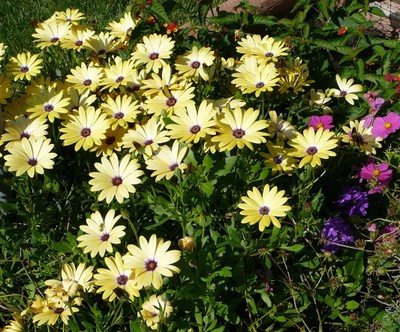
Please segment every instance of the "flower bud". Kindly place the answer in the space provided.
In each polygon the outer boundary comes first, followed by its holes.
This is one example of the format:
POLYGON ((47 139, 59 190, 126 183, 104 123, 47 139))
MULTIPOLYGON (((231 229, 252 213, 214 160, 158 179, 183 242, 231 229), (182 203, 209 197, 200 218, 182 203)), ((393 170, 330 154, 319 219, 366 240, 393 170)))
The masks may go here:
POLYGON ((178 245, 180 249, 185 250, 192 252, 196 249, 197 246, 195 241, 193 237, 189 236, 186 236, 178 240, 178 245))

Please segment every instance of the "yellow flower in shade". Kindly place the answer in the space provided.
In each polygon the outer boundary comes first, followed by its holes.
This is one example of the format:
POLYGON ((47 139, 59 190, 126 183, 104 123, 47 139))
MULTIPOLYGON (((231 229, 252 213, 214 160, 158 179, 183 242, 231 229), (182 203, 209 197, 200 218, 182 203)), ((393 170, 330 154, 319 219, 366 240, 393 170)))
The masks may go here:
POLYGON ((4 156, 5 161, 6 159, 5 165, 10 172, 16 171, 16 176, 19 176, 26 172, 31 179, 35 173, 43 174, 45 169, 52 169, 54 164, 53 160, 56 156, 56 153, 51 152, 54 145, 50 143, 50 139, 38 139, 32 138, 28 139, 24 137, 20 142, 16 142, 13 147, 9 151, 10 154, 4 156))
POLYGON ((84 90, 89 89, 92 91, 96 90, 100 83, 100 81, 103 76, 103 69, 94 66, 89 64, 88 66, 82 61, 81 66, 77 66, 75 69, 71 69, 72 75, 67 75, 66 82, 71 83, 73 87, 77 89, 81 94, 84 90))
POLYGON ((79 26, 74 26, 64 37, 61 41, 61 42, 60 46, 64 49, 70 49, 75 50, 79 52, 83 49, 86 44, 87 40, 92 37, 95 33, 95 31, 79 26))
POLYGON ((296 167, 297 160, 288 155, 288 153, 285 148, 283 142, 277 141, 275 145, 271 141, 267 142, 268 153, 261 152, 260 155, 267 159, 264 162, 266 168, 271 169, 274 176, 277 172, 282 173, 289 173, 289 176, 295 165, 296 167))
POLYGON ((142 236, 140 236, 139 241, 140 247, 131 244, 127 246, 129 253, 123 257, 126 266, 136 271, 136 278, 138 289, 152 285, 155 289, 159 289, 162 286, 163 282, 162 276, 172 277, 174 273, 179 273, 180 269, 173 265, 175 263, 180 260, 181 252, 178 250, 168 250, 171 244, 171 241, 164 242, 163 238, 158 238, 154 233, 148 241, 142 236))
POLYGON ((131 14, 130 12, 126 12, 122 18, 118 21, 114 21, 110 22, 106 28, 108 30, 109 30, 111 35, 122 40, 123 41, 128 37, 129 37, 132 31, 136 26, 137 25, 137 21, 133 19, 131 14))
POLYGON ((135 193, 136 189, 134 185, 138 184, 142 181, 138 178, 144 174, 139 168, 139 162, 135 159, 131 160, 129 155, 125 155, 120 162, 117 156, 114 152, 109 158, 103 157, 101 159, 101 163, 95 163, 95 168, 99 171, 89 173, 89 176, 93 178, 88 182, 92 186, 90 191, 101 191, 98 200, 101 201, 105 199, 109 204, 115 197, 119 203, 123 202, 124 198, 128 198, 130 193, 135 193))
POLYGON ((45 324, 49 325, 53 325, 61 318, 62 322, 67 325, 70 317, 74 311, 78 313, 79 309, 64 301, 58 297, 52 297, 54 298, 49 298, 44 301, 44 306, 42 311, 38 313, 33 316, 33 322, 39 326, 45 324))
POLYGON ((376 148, 381 148, 382 146, 380 143, 383 139, 379 137, 374 137, 372 134, 372 127, 364 128, 365 120, 360 121, 356 120, 350 122, 348 126, 343 126, 342 129, 345 133, 341 135, 341 141, 349 144, 353 147, 357 147, 368 155, 376 153, 376 148))
POLYGON ((153 97, 155 95, 159 92, 166 89, 174 91, 175 90, 183 89, 185 84, 185 79, 177 75, 172 75, 172 71, 171 66, 168 64, 162 67, 161 76, 158 75, 158 73, 151 73, 151 79, 144 79, 142 82, 143 96, 149 96, 153 97))
POLYGON ((220 135, 215 136, 210 140, 213 142, 218 142, 218 147, 220 151, 231 150, 236 146, 240 149, 243 149, 245 145, 253 151, 253 143, 258 144, 266 142, 265 136, 270 135, 262 130, 268 127, 266 120, 257 120, 259 114, 259 110, 255 110, 251 108, 244 110, 237 108, 231 111, 227 109, 223 114, 224 117, 219 121, 217 131, 220 135))
POLYGON ((262 64, 273 61, 274 62, 278 61, 279 57, 287 55, 288 47, 285 46, 284 42, 276 40, 273 37, 265 36, 261 39, 260 35, 247 35, 246 38, 242 38, 238 43, 237 52, 244 55, 241 59, 251 56, 256 56, 259 63, 262 64))
POLYGON ((302 158, 299 164, 299 168, 302 168, 305 164, 309 164, 313 167, 321 164, 321 159, 328 159, 329 157, 336 156, 336 152, 330 151, 338 146, 338 141, 336 138, 332 138, 336 133, 320 128, 316 131, 313 127, 309 128, 304 130, 303 134, 299 133, 289 143, 293 148, 289 154, 291 156, 302 158))
POLYGON ((268 184, 264 186, 262 194, 256 187, 247 191, 247 196, 242 196, 241 198, 244 203, 237 204, 240 209, 241 209, 240 214, 245 216, 240 222, 253 224, 259 223, 259 229, 261 232, 272 223, 276 227, 280 228, 282 226, 277 218, 286 216, 286 212, 291 210, 291 206, 284 205, 289 198, 285 197, 285 190, 279 191, 277 187, 270 188, 268 184))
POLYGON ((284 93, 293 93, 304 92, 304 86, 309 86, 314 80, 308 80, 309 74, 308 68, 306 64, 303 64, 301 58, 297 58, 293 60, 292 59, 286 60, 284 64, 280 69, 281 78, 278 83, 279 87, 279 92, 284 93))
POLYGON ((8 98, 13 94, 13 90, 11 87, 11 80, 9 77, 4 74, 0 74, 0 104, 6 104, 7 102, 7 98, 8 98))
POLYGON ((163 130, 164 126, 162 122, 158 120, 154 115, 145 124, 141 125, 136 125, 134 129, 129 129, 127 133, 123 136, 123 148, 130 148, 129 152, 136 151, 140 146, 144 147, 144 151, 146 156, 150 156, 159 148, 161 144, 168 142, 170 139, 166 130, 163 130))
POLYGON ((196 143, 207 135, 214 135, 215 131, 214 127, 215 123, 216 110, 211 103, 207 103, 207 101, 203 101, 197 111, 195 106, 189 106, 186 110, 179 110, 175 112, 175 115, 171 116, 171 120, 174 121, 174 124, 170 124, 165 127, 169 130, 170 138, 173 139, 177 139, 181 142, 189 143, 192 142, 196 143))
POLYGON ((251 93, 255 92, 255 96, 258 97, 263 92, 272 91, 274 86, 276 86, 279 80, 279 74, 273 63, 263 64, 265 65, 259 65, 255 57, 249 57, 244 59, 244 63, 236 68, 236 72, 232 74, 232 77, 237 77, 231 82, 234 84, 244 93, 251 93))
POLYGON ((23 332, 25 331, 23 322, 20 315, 18 313, 14 313, 12 314, 13 320, 8 321, 6 326, 3 327, 2 332, 23 332))
POLYGON ((178 56, 175 65, 179 75, 182 75, 187 78, 192 79, 197 82, 199 77, 206 81, 210 80, 209 79, 209 72, 208 67, 212 66, 215 59, 213 52, 210 47, 205 47, 197 48, 197 46, 193 46, 191 50, 186 52, 184 55, 178 56))
POLYGON ((127 86, 129 77, 131 77, 134 64, 131 60, 123 60, 119 57, 116 57, 114 61, 116 63, 110 65, 104 69, 104 75, 101 81, 102 89, 103 90, 107 89, 111 91, 120 87, 121 86, 127 86))
POLYGON ((87 108, 79 107, 78 114, 69 116, 69 120, 59 132, 63 133, 60 137, 64 146, 75 144, 74 150, 77 151, 82 148, 85 150, 89 150, 95 145, 101 145, 101 140, 105 138, 105 134, 110 124, 106 114, 102 114, 100 109, 96 110, 92 105, 87 108))
POLYGON ((148 114, 160 115, 164 109, 169 115, 171 115, 178 110, 184 110, 191 105, 195 105, 193 99, 195 95, 192 92, 196 89, 193 87, 186 87, 181 89, 175 90, 166 90, 161 91, 153 97, 146 100, 144 107, 148 114))
POLYGON ((85 16, 78 10, 80 9, 74 9, 68 8, 64 11, 61 11, 55 12, 54 18, 58 23, 68 22, 74 25, 78 25, 79 24, 81 20, 85 19, 85 16))
POLYGON ((33 77, 39 74, 42 67, 40 64, 43 62, 43 59, 39 59, 37 54, 31 55, 30 51, 25 53, 20 53, 15 57, 11 57, 10 62, 7 66, 8 71, 14 76, 14 81, 25 79, 29 80, 33 77))
POLYGON ((165 320, 169 317, 173 310, 173 308, 170 303, 166 298, 165 294, 157 296, 158 295, 152 294, 148 300, 143 303, 142 308, 138 313, 138 317, 141 317, 145 322, 147 326, 153 330, 157 330, 161 324, 165 322, 165 320))
POLYGON ((41 119, 46 119, 52 123, 53 123, 56 118, 60 118, 64 114, 68 113, 67 105, 68 106, 71 98, 65 96, 63 91, 58 92, 56 88, 49 88, 40 93, 34 94, 27 99, 27 103, 29 106, 27 109, 27 113, 30 113, 29 117, 34 118, 38 117, 41 119))
POLYGON ((277 139, 280 140, 286 140, 294 138, 296 135, 297 131, 293 125, 289 122, 283 119, 277 115, 276 111, 269 111, 269 114, 270 118, 268 130, 272 137, 276 135, 277 139))
POLYGON ((121 151, 121 149, 123 142, 123 138, 127 131, 125 128, 121 127, 117 127, 114 131, 110 128, 106 131, 105 136, 105 138, 101 140, 101 144, 96 146, 89 151, 96 151, 96 156, 110 156, 113 152, 117 151, 121 151))
POLYGON ((147 169, 154 171, 151 175, 152 177, 156 177, 155 181, 158 181, 165 177, 168 181, 171 179, 177 169, 183 170, 187 168, 187 164, 183 163, 182 161, 186 153, 188 148, 186 147, 179 149, 179 145, 178 141, 174 141, 172 149, 167 145, 163 145, 157 154, 146 161, 147 169))
POLYGON ((109 96, 108 97, 106 103, 101 103, 101 108, 108 117, 110 119, 111 127, 114 131, 118 126, 125 128, 127 128, 129 124, 135 122, 137 114, 139 114, 140 110, 137 101, 133 100, 132 96, 124 95, 121 98, 121 95, 117 95, 115 99, 109 96))
POLYGON ((40 24, 38 28, 35 29, 36 33, 32 35, 35 40, 34 40, 39 48, 43 49, 52 45, 58 45, 60 41, 67 34, 71 27, 71 24, 68 22, 62 22, 58 23, 55 19, 54 21, 45 22, 40 24))
POLYGON ((90 253, 92 258, 98 254, 102 257, 104 256, 106 251, 112 253, 113 245, 121 243, 120 237, 121 239, 125 234, 123 225, 115 226, 115 225, 122 215, 115 216, 115 210, 111 209, 107 213, 105 217, 103 218, 99 211, 92 213, 90 217, 86 219, 87 225, 81 225, 80 229, 86 234, 78 236, 77 240, 79 243, 78 247, 84 248, 84 253, 90 253))
POLYGON ((77 295, 77 291, 84 290, 82 291, 89 292, 93 291, 93 283, 92 278, 93 274, 92 272, 94 267, 90 266, 86 268, 86 263, 80 263, 77 268, 73 262, 68 264, 64 264, 61 271, 62 281, 64 289, 70 290, 68 294, 72 299, 77 295), (74 293, 70 293, 73 289, 74 293))
POLYGON ((14 120, 10 120, 6 122, 4 127, 5 133, 1 135, 0 143, 2 144, 8 142, 5 146, 5 149, 10 149, 16 142, 20 142, 23 137, 28 138, 32 137, 38 139, 46 139, 48 124, 46 124, 45 120, 40 118, 32 119, 28 118, 24 115, 20 115, 14 120))
POLYGON ((143 64, 146 66, 146 70, 148 73, 152 71, 157 72, 166 64, 165 60, 169 59, 172 53, 172 50, 176 42, 169 37, 165 35, 159 35, 155 33, 148 36, 143 36, 143 42, 136 44, 135 50, 132 52, 131 57, 135 62, 137 66, 143 64))
POLYGON ((126 295, 132 300, 140 295, 135 276, 136 271, 127 267, 123 260, 123 258, 118 251, 114 257, 106 257, 104 260, 107 266, 107 269, 103 268, 99 268, 94 276, 96 286, 99 286, 96 293, 103 293, 102 296, 103 300, 113 301, 117 296, 122 297, 126 295))
POLYGON ((364 89, 363 88, 361 84, 354 84, 353 86, 354 80, 355 79, 348 79, 344 78, 342 79, 337 73, 336 77, 336 81, 339 88, 340 89, 331 89, 331 93, 332 92, 334 97, 339 98, 344 97, 347 102, 352 105, 354 105, 354 100, 358 100, 358 96, 354 93, 360 92, 364 89))
POLYGON ((68 106, 69 114, 76 114, 78 113, 79 107, 87 108, 95 102, 97 98, 96 95, 92 94, 90 90, 86 89, 81 93, 75 88, 69 87, 71 88, 67 91, 70 97, 70 102, 68 106))
POLYGON ((122 46, 121 42, 115 39, 110 33, 106 32, 101 32, 97 35, 92 35, 86 42, 83 47, 84 48, 95 53, 100 57, 104 57, 107 53, 111 53, 115 52, 122 46))

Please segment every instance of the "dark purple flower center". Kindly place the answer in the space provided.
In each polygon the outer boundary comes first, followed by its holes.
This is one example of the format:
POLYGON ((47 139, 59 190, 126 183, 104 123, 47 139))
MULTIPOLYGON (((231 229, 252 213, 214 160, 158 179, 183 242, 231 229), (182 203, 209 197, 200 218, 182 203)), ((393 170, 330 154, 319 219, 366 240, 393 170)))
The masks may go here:
POLYGON ((341 91, 340 94, 341 97, 345 97, 347 94, 347 92, 345 91, 341 91))
POLYGON ((104 242, 108 240, 110 238, 110 234, 105 232, 105 233, 102 234, 100 238, 101 241, 104 242))
POLYGON ((44 110, 46 112, 50 112, 54 110, 54 106, 50 104, 46 104, 48 105, 45 105, 44 110))
POLYGON ((59 38, 58 37, 54 37, 50 39, 51 44, 52 43, 55 43, 59 41, 59 38))
POLYGON ((147 271, 154 271, 157 267, 157 262, 153 260, 149 260, 145 263, 145 267, 147 271))
POLYGON ((202 128, 198 125, 195 125, 193 126, 188 130, 193 134, 197 134, 201 129, 202 128))
POLYGON ((274 53, 272 52, 266 52, 265 55, 265 57, 273 57, 274 55, 274 53))
POLYGON ((129 279, 126 275, 119 275, 116 279, 116 281, 119 287, 120 286, 125 286, 127 283, 129 279))
POLYGON ((124 114, 125 115, 123 112, 117 112, 119 113, 115 113, 114 118, 116 119, 120 119, 124 118, 124 114))
POLYGON ((270 209, 269 208, 265 206, 261 206, 258 211, 260 214, 264 216, 264 215, 268 215, 270 211, 270 209))
POLYGON ((63 313, 64 312, 64 308, 60 307, 55 308, 53 309, 54 313, 58 314, 59 315, 63 313))
POLYGON ((125 76, 121 76, 117 77, 118 78, 114 81, 117 83, 119 83, 123 81, 124 77, 125 76))
POLYGON ((318 149, 316 147, 312 146, 310 148, 309 146, 306 150, 306 153, 309 155, 315 155, 318 151, 318 149))
POLYGON ((82 40, 79 40, 75 41, 75 46, 79 46, 78 47, 83 45, 83 41, 82 40))
POLYGON ((152 53, 151 55, 150 53, 149 59, 151 60, 155 60, 159 58, 159 54, 157 53, 152 53))
POLYGON ((260 82, 256 83, 255 87, 259 89, 259 88, 263 88, 265 86, 264 82, 260 82))
POLYGON ((86 79, 83 83, 84 86, 90 86, 92 84, 92 80, 88 79, 86 79))
POLYGON ((36 166, 38 164, 38 160, 35 158, 31 158, 28 160, 28 164, 32 166, 36 166))
POLYGON ((235 138, 239 139, 245 136, 246 132, 245 134, 245 130, 238 128, 236 130, 235 128, 232 132, 232 134, 235 138))
POLYGON ((146 146, 151 145, 154 141, 151 139, 147 139, 149 140, 144 141, 143 145, 146 146))
POLYGON ((110 136, 105 139, 105 144, 108 145, 112 145, 116 140, 117 139, 113 136, 110 136))
POLYGON ((198 69, 201 65, 202 64, 198 61, 195 61, 191 63, 191 67, 194 69, 198 69))
POLYGON ((171 165, 170 164, 169 168, 171 171, 175 171, 175 169, 179 166, 178 163, 175 163, 171 165))
POLYGON ((89 128, 82 128, 80 133, 81 137, 89 137, 91 134, 91 129, 89 128))
POLYGON ((23 73, 27 73, 29 71, 29 67, 27 66, 21 66, 20 68, 20 72, 23 73))
POLYGON ((99 49, 97 53, 98 55, 102 55, 106 53, 106 49, 99 49))
POLYGON ((30 134, 26 132, 24 132, 20 134, 20 137, 21 139, 25 137, 25 138, 29 138, 30 136, 30 134))
POLYGON ((166 105, 169 107, 171 107, 175 105, 177 101, 176 98, 172 97, 171 97, 166 101, 166 105))
POLYGON ((117 177, 112 178, 112 183, 114 186, 118 186, 122 184, 123 180, 120 176, 115 176, 117 177))
POLYGON ((277 164, 281 164, 283 162, 283 158, 282 155, 275 155, 273 158, 274 163, 277 164))

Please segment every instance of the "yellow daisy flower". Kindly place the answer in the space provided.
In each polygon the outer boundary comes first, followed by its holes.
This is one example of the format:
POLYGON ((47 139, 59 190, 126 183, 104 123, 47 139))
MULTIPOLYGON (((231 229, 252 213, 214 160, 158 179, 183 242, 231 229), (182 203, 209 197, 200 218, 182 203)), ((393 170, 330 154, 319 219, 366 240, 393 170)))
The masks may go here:
POLYGON ((255 92, 255 96, 257 97, 263 92, 272 91, 274 86, 276 86, 279 80, 279 73, 272 62, 264 65, 259 65, 255 57, 248 57, 244 59, 244 63, 236 68, 236 72, 232 74, 232 77, 237 77, 231 82, 234 84, 244 93, 251 93, 255 92))
POLYGON ((146 100, 144 107, 148 114, 153 114, 156 116, 161 115, 162 111, 164 110, 170 115, 179 110, 184 110, 192 105, 196 105, 193 99, 195 95, 192 92, 196 89, 193 87, 187 87, 182 89, 176 90, 169 90, 165 89, 153 97, 146 100))
POLYGON ((135 193, 136 189, 134 185, 138 184, 142 181, 138 178, 144 174, 139 168, 139 162, 135 159, 131 160, 129 155, 125 155, 120 162, 117 156, 114 152, 109 158, 103 157, 101 159, 101 163, 95 163, 95 168, 99 171, 89 173, 89 176, 93 178, 88 182, 92 186, 90 191, 101 191, 98 200, 101 201, 105 199, 109 204, 115 197, 119 203, 123 202, 124 198, 128 198, 130 193, 135 193))
POLYGON ((185 110, 179 110, 175 112, 175 115, 171 116, 171 120, 175 123, 165 126, 169 131, 170 139, 177 139, 181 142, 189 143, 192 142, 196 143, 207 135, 215 135, 215 131, 214 127, 216 123, 215 119, 216 111, 212 104, 204 100, 196 111, 196 106, 190 106, 185 110))
POLYGON ((21 332, 25 331, 23 322, 20 315, 18 313, 14 313, 12 314, 13 320, 8 321, 6 326, 3 327, 2 332, 21 332))
POLYGON ((158 75, 158 73, 151 73, 151 79, 143 79, 141 89, 144 89, 143 96, 147 96, 154 97, 158 92, 169 89, 170 90, 179 90, 184 88, 186 83, 184 78, 177 75, 172 75, 172 71, 171 66, 168 64, 162 67, 161 76, 158 75))
POLYGON ((144 147, 144 152, 145 156, 152 156, 154 151, 158 150, 161 144, 168 142, 170 139, 167 131, 161 129, 165 128, 164 127, 163 123, 153 116, 145 124, 141 125, 136 125, 134 129, 129 129, 127 133, 123 136, 123 148, 130 148, 129 153, 136 151, 140 146, 144 147))
POLYGON ((13 90, 11 86, 11 79, 7 76, 4 74, 0 74, 0 104, 6 104, 7 102, 7 98, 8 98, 13 94, 13 90))
POLYGON ((38 28, 35 29, 36 33, 32 35, 35 39, 34 42, 38 43, 37 46, 42 49, 43 49, 52 45, 58 45, 59 43, 69 31, 72 25, 68 22, 60 22, 55 21, 45 22, 41 23, 38 28))
POLYGON ((129 123, 135 123, 136 117, 140 112, 139 106, 135 100, 133 100, 132 96, 124 95, 121 97, 119 94, 114 100, 112 97, 108 96, 106 103, 101 103, 101 108, 108 116, 110 120, 111 124, 111 128, 114 130, 119 126, 124 128, 128 128, 129 123))
POLYGON ((43 59, 38 59, 38 54, 31 55, 30 51, 25 53, 20 53, 15 57, 11 57, 10 62, 7 66, 9 73, 14 76, 14 81, 20 80, 24 79, 31 80, 31 78, 40 74, 40 69, 43 67, 39 65, 43 62, 43 59))
POLYGON ((79 107, 87 108, 93 104, 97 99, 96 95, 92 94, 90 90, 86 88, 83 92, 79 92, 79 90, 75 88, 71 87, 70 87, 68 91, 68 95, 71 97, 70 102, 67 108, 69 110, 69 114, 73 114, 77 112, 79 109, 79 107))
POLYGON ((289 143, 293 148, 289 154, 291 156, 302 158, 299 164, 299 168, 302 168, 305 164, 309 164, 313 167, 321 164, 321 159, 328 159, 329 157, 336 156, 336 152, 330 151, 338 146, 338 141, 336 138, 332 138, 336 133, 320 128, 316 131, 313 127, 309 128, 304 130, 303 134, 299 133, 289 143))
POLYGON ((60 46, 64 49, 70 49, 75 50, 79 52, 83 49, 86 44, 87 40, 92 37, 95 33, 95 31, 79 26, 71 28, 71 29, 64 37, 61 41, 60 46))
POLYGON ((279 116, 277 115, 276 111, 269 111, 269 118, 270 116, 268 131, 273 138, 276 134, 276 136, 278 140, 286 140, 291 139, 295 137, 297 132, 296 128, 289 122, 285 120, 284 120, 279 116))
POLYGON ((123 60, 119 57, 116 57, 114 60, 115 63, 104 68, 104 75, 101 81, 100 85, 103 86, 101 90, 109 89, 107 90, 111 91, 118 88, 121 86, 126 86, 128 83, 128 79, 132 74, 134 63, 130 60, 123 60))
POLYGON ((342 79, 337 73, 336 76, 336 81, 339 88, 340 89, 331 89, 331 93, 332 92, 334 97, 339 98, 344 97, 347 102, 352 105, 354 105, 354 100, 358 100, 358 96, 354 93, 360 92, 364 89, 363 88, 361 84, 354 84, 353 86, 354 80, 355 79, 348 79, 344 78, 342 79))
POLYGON ((55 20, 60 23, 67 22, 68 22, 74 25, 78 25, 79 24, 81 20, 85 19, 85 16, 78 10, 80 9, 74 9, 68 8, 64 11, 57 11, 54 16, 55 20))
POLYGON ((60 118, 62 114, 67 114, 68 112, 67 106, 69 106, 70 98, 65 96, 65 92, 63 91, 58 92, 56 88, 51 88, 49 87, 40 93, 34 94, 28 98, 26 102, 29 106, 27 109, 27 113, 30 113, 29 117, 34 118, 38 117, 41 119, 46 119, 52 123, 53 123, 56 118, 60 118))
POLYGON ((83 47, 84 48, 95 53, 99 56, 104 57, 108 53, 112 53, 117 51, 122 46, 120 41, 116 40, 110 33, 106 32, 100 32, 98 35, 96 34, 90 37, 86 42, 83 47))
POLYGON ((135 277, 136 271, 130 268, 124 263, 123 258, 119 252, 117 252, 114 257, 106 257, 104 260, 107 266, 107 269, 103 268, 99 268, 94 276, 95 284, 100 287, 97 291, 97 293, 103 293, 102 296, 103 300, 113 301, 117 296, 121 297, 126 294, 132 300, 136 297, 140 296, 136 278, 135 277))
POLYGON ((341 141, 349 144, 353 147, 357 147, 368 155, 372 154, 376 154, 376 148, 381 148, 382 146, 380 143, 383 139, 379 137, 374 137, 372 134, 372 127, 364 128, 365 120, 355 120, 350 122, 348 126, 343 126, 342 129, 345 133, 341 135, 341 141))
POLYGON ((105 138, 101 140, 101 144, 97 146, 96 146, 90 150, 91 152, 96 151, 96 156, 110 156, 113 152, 117 151, 121 151, 121 149, 123 142, 123 138, 126 133, 127 133, 127 129, 126 129, 122 127, 118 127, 114 130, 110 128, 109 127, 105 134, 105 138))
POLYGON ((71 83, 72 87, 76 88, 80 93, 84 92, 87 88, 94 92, 100 84, 100 81, 103 76, 103 69, 94 66, 90 64, 88 66, 82 61, 81 66, 77 66, 75 69, 71 69, 72 75, 67 75, 66 82, 71 83))
POLYGON ((260 155, 267 159, 264 162, 266 168, 271 169, 274 176, 277 172, 282 173, 291 173, 294 167, 296 166, 297 160, 288 155, 288 153, 284 146, 283 142, 277 141, 275 145, 271 141, 267 142, 268 153, 261 152, 260 155))
POLYGON ((243 149, 245 145, 252 150, 254 149, 252 143, 256 144, 265 143, 266 141, 265 136, 270 135, 262 130, 268 127, 267 120, 257 120, 259 114, 259 110, 255 110, 251 108, 244 110, 237 108, 231 111, 227 109, 223 114, 223 118, 218 121, 218 126, 217 131, 220 135, 215 136, 210 140, 213 142, 218 142, 218 147, 220 151, 231 150, 236 146, 240 149, 243 149))
POLYGON ((24 115, 20 115, 14 120, 10 120, 6 122, 4 127, 5 133, 1 135, 0 144, 8 143, 4 146, 7 150, 14 146, 15 142, 20 142, 24 137, 28 138, 32 137, 36 139, 45 139, 48 132, 47 131, 48 125, 45 120, 40 118, 32 119, 28 118, 24 115))
POLYGON ((178 71, 178 74, 190 79, 193 79, 196 83, 199 77, 206 81, 210 80, 208 67, 212 66, 214 62, 215 57, 210 47, 205 47, 197 48, 197 46, 193 46, 191 50, 186 52, 185 54, 178 57, 175 63, 175 66, 178 71))
POLYGON ((145 322, 147 326, 154 330, 159 329, 159 325, 165 322, 165 320, 169 317, 173 310, 170 302, 166 300, 165 294, 157 296, 158 295, 152 294, 148 300, 143 303, 142 308, 138 313, 138 317, 141 317, 145 322))
POLYGON ((169 37, 165 35, 159 35, 155 33, 148 36, 143 36, 143 42, 136 44, 135 50, 131 53, 131 58, 137 62, 135 62, 137 66, 142 64, 146 65, 146 70, 149 74, 152 71, 157 72, 166 64, 165 60, 169 59, 172 53, 172 50, 176 42, 169 37))
MULTIPOLYGON (((82 290, 86 292, 91 292, 93 289, 92 272, 94 268, 93 266, 86 267, 86 263, 80 263, 77 268, 74 263, 67 263, 62 266, 61 274, 62 278, 62 283, 65 284, 64 288, 71 289, 71 284, 77 284, 77 291, 82 290)), ((68 295, 72 298, 76 295, 68 293, 68 295)))
POLYGON ((4 57, 7 47, 4 43, 0 43, 0 60, 1 62, 4 58, 4 57))
POLYGON ((168 145, 163 145, 157 154, 146 161, 147 169, 149 170, 153 170, 152 177, 156 177, 155 181, 157 182, 165 177, 168 181, 171 179, 177 169, 183 170, 187 168, 187 164, 183 163, 182 161, 188 149, 187 147, 184 147, 179 150, 179 142, 175 140, 171 149, 168 145))
POLYGON ((40 326, 46 323, 48 325, 53 325, 61 318, 62 322, 67 326, 70 317, 74 312, 78 312, 79 310, 77 307, 71 306, 71 304, 65 302, 61 299, 57 297, 46 299, 44 303, 43 311, 38 313, 33 316, 33 322, 40 326))
POLYGON ((107 213, 105 217, 103 218, 99 211, 92 213, 90 217, 86 219, 86 225, 81 225, 79 228, 86 234, 78 236, 77 241, 79 242, 78 247, 83 248, 85 254, 90 252, 91 257, 93 258, 98 254, 102 257, 104 257, 106 251, 111 253, 113 249, 113 245, 122 243, 120 239, 126 234, 124 233, 125 226, 121 225, 114 227, 117 222, 121 217, 121 215, 115 216, 115 210, 111 209, 107 213))
POLYGON ((129 253, 123 257, 124 262, 127 267, 135 270, 138 289, 152 285, 155 289, 159 289, 163 283, 162 276, 172 277, 174 273, 180 273, 180 269, 173 265, 175 263, 180 260, 181 252, 178 250, 168 250, 171 244, 171 241, 164 242, 163 238, 158 238, 154 233, 148 241, 142 236, 140 236, 139 241, 140 247, 131 244, 127 246, 129 253))
POLYGON ((85 150, 89 150, 95 145, 101 145, 101 140, 105 138, 105 133, 109 127, 110 124, 106 114, 102 114, 100 109, 96 110, 93 106, 89 106, 87 109, 80 107, 77 114, 70 115, 69 120, 59 132, 63 133, 60 137, 64 146, 75 144, 74 150, 77 151, 81 148, 85 150))
POLYGON ((277 187, 271 187, 267 184, 263 189, 262 195, 259 190, 255 187, 251 190, 247 190, 247 196, 242 196, 241 198, 244 203, 237 204, 240 209, 241 209, 240 214, 245 216, 240 222, 253 224, 259 223, 259 229, 261 232, 272 223, 275 227, 281 228, 281 225, 277 217, 282 217, 286 216, 286 212, 291 210, 291 206, 284 205, 289 198, 285 197, 285 190, 279 191, 277 187))
POLYGON ((56 156, 56 153, 51 152, 54 145, 50 143, 50 139, 40 139, 32 138, 28 139, 23 137, 21 141, 15 143, 13 147, 9 151, 10 154, 4 156, 5 161, 5 166, 8 167, 8 171, 16 171, 16 176, 19 176, 26 172, 31 179, 35 173, 43 174, 45 169, 52 169, 54 164, 53 160, 56 156))
POLYGON ((129 37, 132 31, 136 26, 137 25, 137 21, 133 19, 131 14, 130 12, 126 12, 122 18, 118 21, 114 21, 110 22, 106 28, 108 30, 109 30, 111 35, 122 40, 123 41, 128 37, 129 37))

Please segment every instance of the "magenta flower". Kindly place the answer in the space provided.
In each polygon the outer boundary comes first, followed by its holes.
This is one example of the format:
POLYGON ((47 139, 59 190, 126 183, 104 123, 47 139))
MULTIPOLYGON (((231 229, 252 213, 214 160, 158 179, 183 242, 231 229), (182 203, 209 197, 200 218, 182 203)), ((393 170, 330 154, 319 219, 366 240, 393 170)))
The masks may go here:
POLYGON ((382 192, 383 188, 387 187, 390 182, 392 178, 392 170, 389 169, 389 164, 386 163, 376 164, 372 161, 362 167, 359 174, 361 183, 365 179, 369 184, 371 188, 368 192, 369 194, 382 192))
POLYGON ((329 129, 334 128, 334 125, 332 125, 333 120, 332 116, 326 115, 322 115, 324 116, 311 116, 308 123, 308 127, 313 127, 316 131, 320 128, 322 128, 325 130, 329 129))
POLYGON ((373 123, 374 117, 380 109, 383 104, 386 101, 382 98, 368 97, 368 99, 366 94, 365 96, 368 100, 370 105, 370 109, 368 114, 360 120, 365 120, 363 127, 365 128, 369 128, 373 123))
POLYGON ((373 123, 372 134, 375 137, 380 137, 384 139, 390 134, 396 132, 400 127, 400 115, 394 112, 390 112, 389 114, 383 117, 377 117, 373 123))

